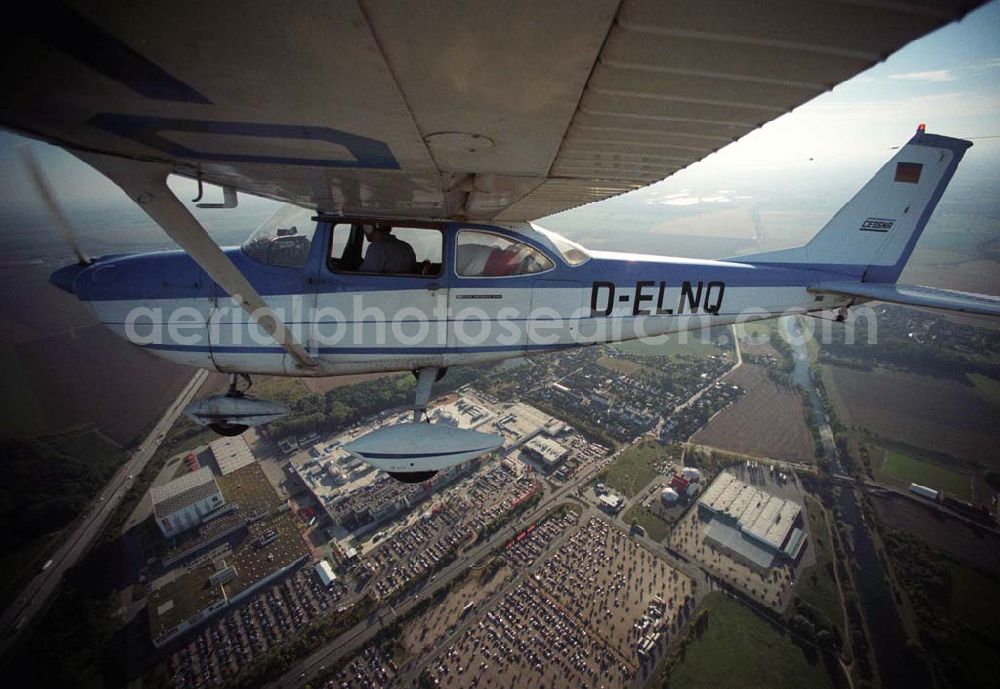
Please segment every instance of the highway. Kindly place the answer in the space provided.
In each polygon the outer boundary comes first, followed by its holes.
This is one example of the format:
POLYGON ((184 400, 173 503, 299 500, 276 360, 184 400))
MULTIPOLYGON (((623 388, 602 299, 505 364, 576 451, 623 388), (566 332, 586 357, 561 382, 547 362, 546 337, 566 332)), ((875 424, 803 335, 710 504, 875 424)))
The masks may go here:
POLYGON ((24 588, 16 600, 0 615, 0 629, 2 636, 0 643, 0 656, 5 655, 21 633, 46 605, 57 589, 66 571, 80 560, 103 530, 108 520, 132 485, 133 477, 141 473, 159 446, 166 434, 208 376, 208 371, 199 369, 147 436, 86 509, 84 517, 78 521, 54 553, 50 555, 51 565, 40 571, 24 588))

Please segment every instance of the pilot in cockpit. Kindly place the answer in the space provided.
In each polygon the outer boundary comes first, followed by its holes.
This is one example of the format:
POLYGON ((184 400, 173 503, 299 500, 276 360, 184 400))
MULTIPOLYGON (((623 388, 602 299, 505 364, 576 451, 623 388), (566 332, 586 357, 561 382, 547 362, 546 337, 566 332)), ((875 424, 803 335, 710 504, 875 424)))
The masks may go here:
POLYGON ((364 260, 358 268, 358 272, 371 273, 409 273, 413 272, 416 261, 415 251, 410 244, 397 238, 391 234, 391 227, 383 225, 367 225, 364 229, 366 239, 370 242, 364 260))

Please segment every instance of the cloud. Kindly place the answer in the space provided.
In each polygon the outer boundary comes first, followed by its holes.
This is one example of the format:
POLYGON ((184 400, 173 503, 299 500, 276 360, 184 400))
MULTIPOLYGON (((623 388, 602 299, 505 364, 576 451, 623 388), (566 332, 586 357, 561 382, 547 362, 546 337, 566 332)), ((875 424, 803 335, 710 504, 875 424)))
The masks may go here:
POLYGON ((948 69, 902 73, 888 75, 890 79, 919 81, 932 82, 947 82, 955 80, 954 74, 948 69))

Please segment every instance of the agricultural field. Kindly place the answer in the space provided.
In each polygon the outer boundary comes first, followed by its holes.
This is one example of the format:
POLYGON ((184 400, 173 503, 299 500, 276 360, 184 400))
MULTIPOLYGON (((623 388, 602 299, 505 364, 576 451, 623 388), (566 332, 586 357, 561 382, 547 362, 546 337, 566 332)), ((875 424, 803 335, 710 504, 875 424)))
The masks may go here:
POLYGON ((804 689, 833 687, 832 683, 818 656, 809 657, 786 633, 765 621, 735 600, 720 592, 710 592, 702 603, 707 613, 705 622, 692 629, 694 636, 683 657, 671 671, 669 681, 670 689, 804 689))
POLYGON ((1000 537, 994 532, 953 518, 931 506, 922 504, 904 497, 889 495, 880 496, 872 495, 870 499, 875 507, 880 522, 889 528, 907 532, 958 560, 985 572, 1000 576, 1000 537))
POLYGON ((388 376, 410 375, 409 374, 391 373, 379 372, 381 373, 370 373, 318 378, 305 378, 301 380, 304 385, 311 393, 322 395, 336 388, 377 379, 388 376))
POLYGON ((973 386, 962 385, 954 381, 879 368, 869 371, 821 364, 824 386, 829 393, 837 414, 844 426, 862 428, 873 437, 900 441, 927 450, 946 454, 991 467, 1000 467, 1000 449, 995 440, 997 408, 985 400, 973 386))
POLYGON ((628 497, 634 496, 646 486, 658 473, 656 465, 661 459, 667 456, 668 452, 664 445, 651 441, 644 441, 626 450, 611 464, 601 471, 594 482, 601 482, 610 488, 628 497))
POLYGON ((967 374, 967 378, 976 388, 980 395, 995 406, 1000 407, 1000 380, 994 379, 978 373, 967 374))
POLYGON ((903 484, 915 483, 943 491, 954 497, 967 501, 972 499, 970 475, 933 462, 927 461, 897 451, 880 449, 882 456, 881 462, 873 461, 876 466, 875 475, 878 480, 893 479, 903 484))
POLYGON ((660 337, 655 338, 656 342, 647 342, 635 340, 613 345, 614 348, 626 353, 644 356, 669 356, 674 358, 687 357, 701 358, 713 354, 720 354, 720 349, 708 339, 708 330, 673 334, 666 338, 660 337))
POLYGON ((597 362, 600 366, 624 375, 632 375, 645 370, 643 366, 631 360, 618 357, 601 356, 597 362))
POLYGON ((98 324, 92 312, 72 296, 48 284, 49 267, 39 264, 6 267, 0 277, 0 373, 5 379, 5 400, 0 403, 0 433, 24 439, 64 432, 87 424, 96 427, 118 444, 125 446, 135 441, 181 390, 194 371, 171 363, 128 344, 105 327, 98 324))
POLYGON ((759 321, 754 321, 740 324, 735 327, 736 332, 741 341, 741 349, 744 359, 751 358, 755 356, 768 356, 778 358, 782 356, 778 350, 771 344, 772 340, 780 336, 778 332, 779 320, 775 318, 759 321))
POLYGON ((725 382, 738 385, 747 392, 742 398, 719 413, 690 439, 692 443, 750 455, 797 462, 811 462, 815 459, 813 439, 805 422, 801 396, 793 389, 780 386, 773 382, 762 367, 746 363, 724 378, 725 382))

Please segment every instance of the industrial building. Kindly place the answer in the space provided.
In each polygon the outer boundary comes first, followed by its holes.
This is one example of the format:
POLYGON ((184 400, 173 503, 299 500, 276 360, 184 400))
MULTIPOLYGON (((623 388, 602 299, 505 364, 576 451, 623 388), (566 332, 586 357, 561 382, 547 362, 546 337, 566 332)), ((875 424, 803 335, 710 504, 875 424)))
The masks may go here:
MULTIPOLYGON (((274 490, 258 463, 253 463, 214 480, 208 467, 184 476, 180 481, 205 471, 216 491, 222 491, 218 501, 223 507, 203 516, 200 536, 181 553, 172 558, 172 567, 151 581, 151 591, 147 604, 153 645, 160 648, 228 606, 235 605, 295 568, 307 559, 310 553, 300 535, 292 515, 281 508, 284 503, 274 490), (214 515, 237 506, 236 510, 219 517, 214 515)), ((160 491, 178 482, 174 481, 152 491, 160 491)))
POLYGON ((607 493, 606 494, 600 495, 598 499, 598 506, 611 514, 616 514, 624 505, 624 497, 615 494, 607 493))
POLYGON ((319 578, 323 586, 327 587, 335 581, 337 577, 330 564, 326 559, 322 559, 315 565, 314 570, 319 578))
POLYGON ((200 524, 205 516, 215 511, 224 504, 224 499, 211 470, 207 466, 183 475, 161 486, 154 486, 150 491, 154 514, 158 525, 165 537, 172 537, 200 524))
POLYGON ((706 540, 760 569, 772 567, 780 554, 796 561, 806 541, 805 533, 797 527, 801 518, 801 507, 797 503, 774 496, 754 486, 748 485, 726 472, 722 472, 697 501, 702 514, 708 521, 705 530, 706 540))
POLYGON ((567 448, 551 438, 540 435, 537 435, 522 446, 521 451, 525 455, 530 459, 541 462, 546 471, 550 471, 563 461, 568 454, 567 448))
POLYGON ((209 448, 222 476, 229 474, 256 461, 245 439, 241 436, 223 437, 210 443, 209 448))

